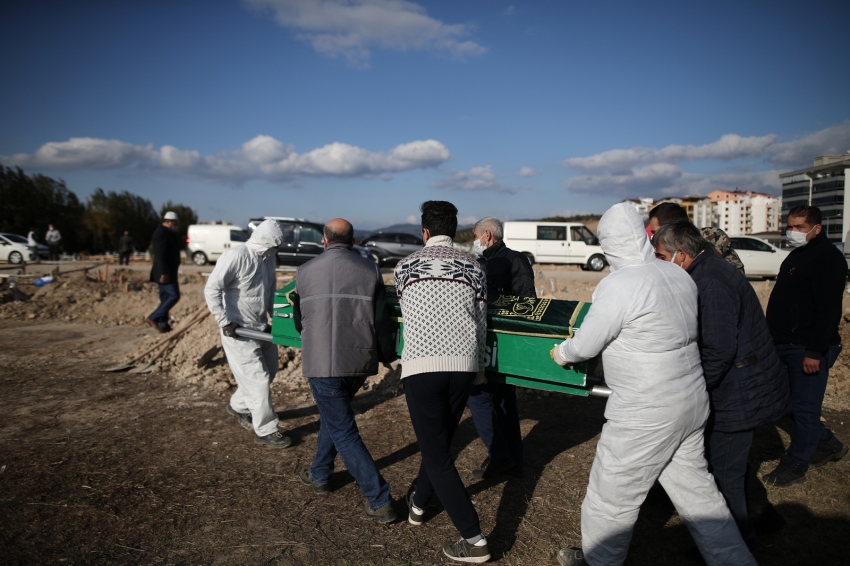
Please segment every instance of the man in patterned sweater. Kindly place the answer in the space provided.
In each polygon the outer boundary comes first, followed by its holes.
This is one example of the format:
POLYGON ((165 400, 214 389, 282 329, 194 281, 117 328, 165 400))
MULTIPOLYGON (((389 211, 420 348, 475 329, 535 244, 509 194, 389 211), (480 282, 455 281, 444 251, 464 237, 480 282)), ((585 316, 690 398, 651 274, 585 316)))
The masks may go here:
POLYGON ((399 262, 394 273, 404 324, 404 346, 401 361, 405 395, 421 454, 421 463, 418 477, 408 495, 409 523, 420 526, 424 519, 424 509, 435 492, 463 539, 442 545, 444 554, 455 561, 478 563, 487 561, 490 557, 487 541, 482 535, 478 516, 456 468, 450 452, 450 445, 466 404, 473 381, 484 372, 484 342, 486 334, 486 278, 478 263, 452 246, 457 227, 457 208, 447 201, 428 201, 422 204, 422 233, 425 247, 399 262))

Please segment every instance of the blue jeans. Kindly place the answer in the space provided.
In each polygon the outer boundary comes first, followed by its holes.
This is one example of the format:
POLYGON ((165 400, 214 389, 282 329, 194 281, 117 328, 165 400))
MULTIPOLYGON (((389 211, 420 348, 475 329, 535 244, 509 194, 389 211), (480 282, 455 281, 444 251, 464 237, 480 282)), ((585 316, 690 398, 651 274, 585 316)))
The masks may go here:
POLYGON ((170 309, 180 300, 180 295, 179 286, 177 282, 166 284, 158 284, 160 293, 160 304, 156 310, 148 317, 162 327, 168 323, 170 309))
POLYGON ((498 383, 490 383, 481 385, 473 385, 468 400, 476 430, 487 448, 491 462, 500 462, 511 458, 517 467, 523 467, 523 445, 516 400, 516 386, 498 383))
POLYGON ((790 444, 786 452, 785 459, 791 463, 804 466, 807 470, 810 460, 819 444, 829 444, 837 441, 833 433, 820 420, 823 400, 827 383, 829 369, 838 357, 841 347, 837 345, 831 346, 825 354, 821 356, 819 371, 815 374, 803 374, 803 361, 806 351, 804 347, 791 344, 776 344, 777 352, 782 363, 786 366, 789 376, 791 396, 791 414, 793 421, 790 444))
POLYGON ((310 478, 319 483, 326 483, 333 472, 335 456, 339 453, 347 469, 355 479, 372 509, 377 510, 391 503, 390 487, 381 475, 371 455, 363 442, 358 429, 351 406, 351 402, 357 392, 364 384, 366 377, 348 377, 338 378, 308 378, 320 417, 320 426, 315 457, 310 468, 310 478))
POLYGON ((754 431, 728 432, 710 431, 706 428, 706 459, 709 464, 709 470, 714 477, 719 490, 726 500, 727 504, 732 515, 744 540, 748 542, 755 540, 756 533, 748 512, 746 490, 747 461, 753 438, 754 431))

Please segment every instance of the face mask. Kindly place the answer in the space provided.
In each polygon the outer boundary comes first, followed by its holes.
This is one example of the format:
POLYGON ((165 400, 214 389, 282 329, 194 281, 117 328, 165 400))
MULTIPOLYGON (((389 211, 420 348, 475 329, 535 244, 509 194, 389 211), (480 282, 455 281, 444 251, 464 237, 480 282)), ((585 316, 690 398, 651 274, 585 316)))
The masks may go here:
POLYGON ((178 226, 174 225, 169 228, 173 231, 176 232, 178 231, 178 226))
POLYGON ((478 239, 474 241, 473 246, 473 254, 477 257, 483 255, 484 250, 488 249, 487 248, 487 247, 482 245, 480 239, 478 239))
POLYGON ((671 263, 673 263, 674 265, 678 265, 675 262, 675 261, 678 251, 675 251, 671 259, 671 263))
POLYGON ((814 229, 814 225, 809 232, 805 233, 790 230, 790 229, 786 231, 786 235, 789 247, 794 248, 798 248, 803 246, 807 244, 807 237, 814 229))

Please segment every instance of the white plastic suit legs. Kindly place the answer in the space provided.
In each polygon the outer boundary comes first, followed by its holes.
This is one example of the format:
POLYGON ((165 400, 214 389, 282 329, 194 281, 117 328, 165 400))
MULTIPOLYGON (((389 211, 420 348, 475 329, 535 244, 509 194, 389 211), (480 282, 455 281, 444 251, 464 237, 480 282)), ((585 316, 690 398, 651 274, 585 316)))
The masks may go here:
POLYGON ((221 340, 229 365, 238 385, 230 400, 231 407, 238 412, 250 412, 255 432, 258 436, 265 436, 278 430, 278 419, 274 409, 270 391, 270 385, 278 369, 278 350, 276 344, 239 337, 233 338, 222 335, 221 340))
POLYGON ((592 566, 619 566, 624 562, 640 507, 656 479, 660 481, 687 525, 708 566, 756 566, 755 561, 743 540, 722 496, 708 471, 704 455, 703 427, 681 421, 700 419, 705 416, 690 413, 663 425, 639 426, 609 422, 605 424, 590 475, 590 480, 581 515, 582 543, 586 561, 592 566))

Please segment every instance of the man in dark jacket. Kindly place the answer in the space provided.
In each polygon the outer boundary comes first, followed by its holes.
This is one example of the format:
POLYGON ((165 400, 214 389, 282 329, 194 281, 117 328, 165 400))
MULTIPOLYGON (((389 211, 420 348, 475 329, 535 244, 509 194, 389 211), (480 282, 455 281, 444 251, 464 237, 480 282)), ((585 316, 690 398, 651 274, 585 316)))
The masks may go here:
POLYGON ((129 265, 129 260, 133 250, 133 239, 126 230, 119 240, 119 265, 129 265))
POLYGON ((302 375, 308 379, 321 419, 315 456, 311 466, 300 471, 299 478, 318 494, 329 494, 329 479, 334 469, 334 460, 338 453, 360 487, 365 498, 365 515, 381 523, 389 523, 396 519, 389 486, 381 475, 360 435, 351 406, 352 399, 368 377, 377 373, 379 361, 393 364, 397 358, 390 328, 384 312, 385 286, 377 265, 353 251, 353 226, 345 219, 333 219, 324 228, 324 252, 298 268, 297 281, 296 321, 302 336, 302 375))
POLYGON ((679 221, 666 224, 655 233, 654 241, 658 257, 683 267, 690 274, 698 288, 699 346, 706 387, 710 397, 711 412, 706 428, 706 458, 719 489, 723 495, 745 541, 751 543, 757 537, 748 513, 745 486, 747 462, 755 428, 779 420, 787 414, 790 406, 790 394, 787 375, 777 355, 759 300, 752 286, 738 270, 715 254, 699 229, 689 222, 679 221))
POLYGON ((817 207, 801 206, 789 210, 786 231, 789 246, 795 248, 782 263, 767 309, 767 320, 781 361, 787 367, 791 388, 791 414, 794 421, 790 444, 775 470, 763 477, 766 484, 781 487, 805 481, 808 466, 823 466, 831 461, 838 461, 849 451, 819 419, 829 371, 841 349, 838 327, 842 312, 842 303, 847 274, 847 263, 841 252, 828 240, 821 224, 821 212, 817 207))
MULTIPOLYGON (((473 476, 479 479, 493 477, 505 471, 520 475, 524 467, 522 438, 516 400, 516 386, 496 383, 473 384, 468 401, 476 429, 487 449, 488 455, 480 467, 472 471, 473 476)), ((487 217, 478 221, 473 229, 475 241, 474 250, 478 255, 478 261, 486 275, 488 295, 510 295, 536 298, 533 270, 527 258, 522 254, 506 247, 503 241, 503 225, 497 218, 487 217)))
POLYGON ((176 232, 178 221, 177 214, 169 210, 163 217, 163 221, 156 229, 152 237, 153 255, 153 263, 150 277, 150 281, 157 283, 159 287, 160 297, 160 305, 150 316, 146 318, 146 322, 159 332, 167 332, 172 329, 168 322, 170 309, 179 301, 180 295, 177 273, 180 263, 180 245, 176 232))

